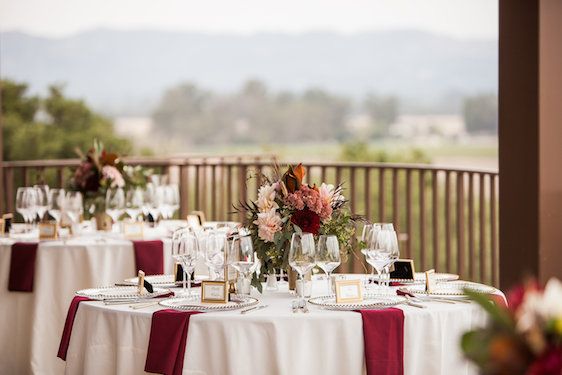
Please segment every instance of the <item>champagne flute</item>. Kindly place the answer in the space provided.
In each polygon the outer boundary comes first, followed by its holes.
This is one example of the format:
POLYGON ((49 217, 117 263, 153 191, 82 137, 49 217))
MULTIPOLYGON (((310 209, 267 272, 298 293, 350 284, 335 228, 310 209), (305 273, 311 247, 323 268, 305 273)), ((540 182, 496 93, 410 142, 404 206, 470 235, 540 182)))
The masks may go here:
POLYGON ((50 189, 48 196, 48 211, 49 215, 53 217, 58 224, 60 224, 63 209, 64 209, 65 192, 64 189, 50 189))
POLYGON ((315 259, 316 265, 324 271, 328 279, 328 293, 332 293, 332 286, 331 275, 334 270, 339 266, 341 262, 339 244, 337 237, 334 235, 320 235, 318 243, 318 248, 315 254, 315 259))
POLYGON ((48 208, 48 199, 49 189, 48 185, 43 184, 41 185, 34 185, 33 188, 36 194, 36 206, 37 214, 39 217, 39 221, 42 221, 46 212, 48 208))
POLYGON ((314 238, 311 233, 294 233, 291 239, 289 257, 289 264, 299 275, 302 285, 299 298, 301 304, 305 304, 304 295, 304 275, 314 267, 315 263, 315 249, 314 238))
POLYGON ((253 248, 252 240, 250 236, 240 236, 234 238, 232 242, 232 249, 231 253, 234 259, 230 264, 243 276, 244 283, 249 282, 251 283, 250 277, 256 270, 259 264, 253 248))

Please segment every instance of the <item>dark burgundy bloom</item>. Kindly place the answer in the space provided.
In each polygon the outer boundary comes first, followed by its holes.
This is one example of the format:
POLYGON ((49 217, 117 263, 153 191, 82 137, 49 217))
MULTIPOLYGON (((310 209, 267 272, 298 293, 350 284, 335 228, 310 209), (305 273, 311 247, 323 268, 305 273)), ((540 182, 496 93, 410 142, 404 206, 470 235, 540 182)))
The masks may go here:
POLYGON ((562 374, 562 348, 553 347, 549 349, 540 357, 533 363, 527 372, 527 375, 558 375, 562 374))
POLYGON ((297 211, 293 214, 291 218, 291 222, 299 227, 303 232, 307 233, 311 233, 317 235, 320 228, 320 219, 319 215, 312 211, 307 209, 297 211))
POLYGON ((88 162, 84 162, 76 169, 74 177, 75 184, 78 189, 83 192, 97 192, 100 187, 100 181, 97 169, 96 169, 92 163, 88 162))
POLYGON ((523 302, 525 297, 525 294, 529 291, 539 291, 543 289, 541 285, 535 280, 528 280, 525 284, 521 284, 514 287, 508 292, 506 297, 508 302, 509 310, 515 314, 515 313, 523 302))

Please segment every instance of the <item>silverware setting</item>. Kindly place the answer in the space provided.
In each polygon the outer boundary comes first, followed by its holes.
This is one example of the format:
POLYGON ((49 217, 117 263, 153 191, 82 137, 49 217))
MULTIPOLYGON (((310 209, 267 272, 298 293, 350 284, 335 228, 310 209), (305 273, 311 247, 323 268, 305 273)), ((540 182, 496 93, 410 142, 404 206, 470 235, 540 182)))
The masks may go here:
POLYGON ((247 313, 263 309, 268 307, 268 305, 258 305, 260 306, 255 306, 241 311, 240 313, 243 314, 247 314, 247 313))
POLYGON ((301 312, 305 313, 309 313, 308 304, 306 300, 302 299, 303 300, 293 300, 292 303, 292 312, 294 313, 301 312))
POLYGON ((170 297, 166 297, 164 298, 133 298, 111 299, 104 299, 103 301, 105 305, 109 305, 130 304, 146 303, 151 302, 159 302, 168 298, 170 297))

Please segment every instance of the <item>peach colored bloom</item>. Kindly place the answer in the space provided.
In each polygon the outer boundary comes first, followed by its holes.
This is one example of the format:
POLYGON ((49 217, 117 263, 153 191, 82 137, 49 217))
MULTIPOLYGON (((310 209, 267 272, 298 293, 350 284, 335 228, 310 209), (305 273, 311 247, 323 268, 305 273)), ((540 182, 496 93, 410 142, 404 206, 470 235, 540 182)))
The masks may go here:
POLYGON ((258 226, 258 236, 266 242, 273 242, 274 237, 275 233, 279 232, 282 228, 282 220, 279 214, 277 214, 275 209, 271 209, 271 210, 257 214, 257 219, 253 223, 258 226))

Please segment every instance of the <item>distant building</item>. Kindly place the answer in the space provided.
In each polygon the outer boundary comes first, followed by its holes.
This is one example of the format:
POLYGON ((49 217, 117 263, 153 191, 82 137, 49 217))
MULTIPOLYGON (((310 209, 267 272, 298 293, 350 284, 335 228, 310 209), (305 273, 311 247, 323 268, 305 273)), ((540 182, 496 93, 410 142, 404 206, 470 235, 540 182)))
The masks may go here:
POLYGON ((150 135, 153 127, 153 120, 149 117, 118 117, 114 119, 114 129, 117 134, 133 141, 136 146, 153 146, 153 141, 152 144, 150 135))
POLYGON ((395 137, 412 139, 415 138, 459 138, 466 135, 465 123, 463 117, 459 115, 402 115, 397 118, 396 122, 391 125, 389 131, 391 136, 395 137))

